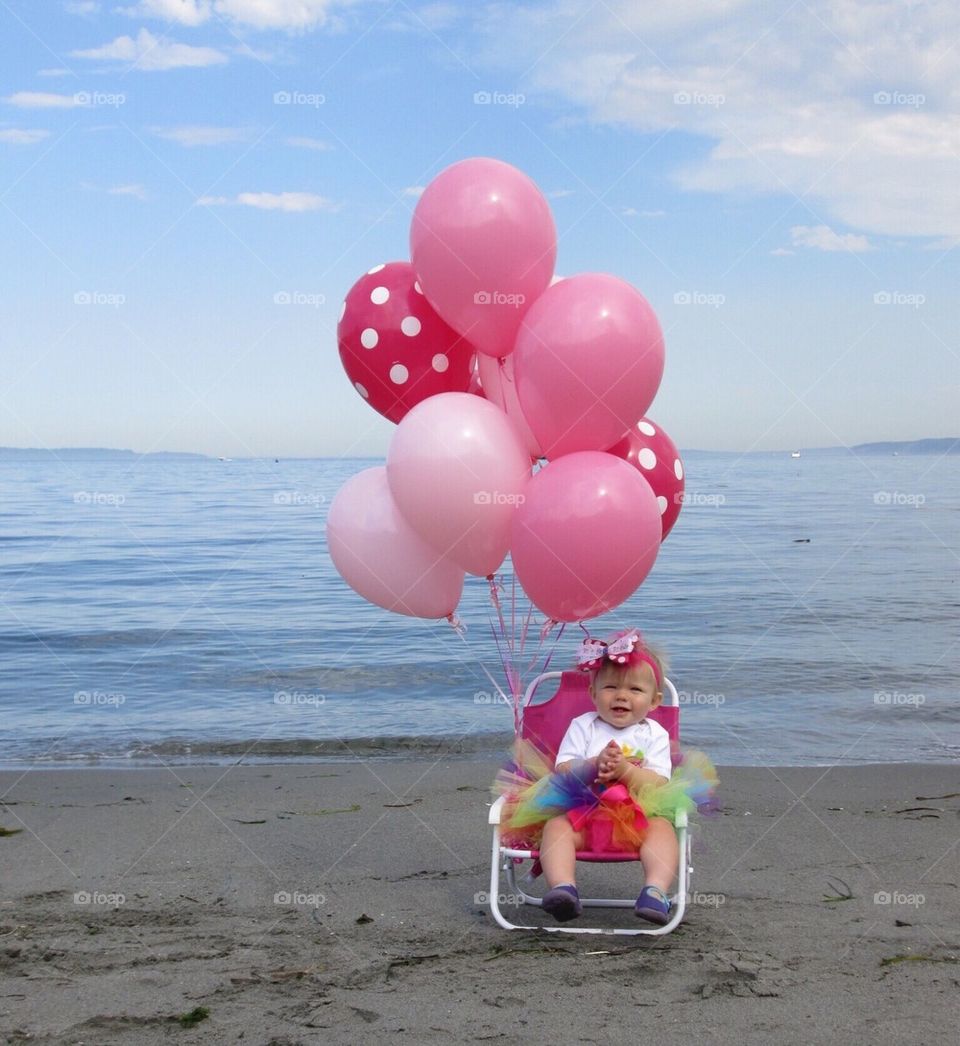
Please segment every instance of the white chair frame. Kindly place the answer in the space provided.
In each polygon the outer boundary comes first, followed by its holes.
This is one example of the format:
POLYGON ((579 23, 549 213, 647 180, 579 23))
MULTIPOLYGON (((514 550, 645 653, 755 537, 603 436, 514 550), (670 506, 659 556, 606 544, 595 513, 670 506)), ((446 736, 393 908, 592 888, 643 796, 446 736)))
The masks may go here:
MULTIPOLYGON (((495 920, 503 929, 544 931, 550 933, 660 936, 669 933, 682 921, 686 907, 692 875, 690 826, 686 812, 678 811, 674 824, 678 837, 679 859, 676 890, 670 897, 672 906, 670 921, 662 926, 653 925, 630 928, 610 928, 564 925, 535 926, 512 922, 505 916, 501 907, 501 898, 513 897, 515 904, 542 906, 542 898, 527 893, 523 888, 536 880, 529 872, 518 878, 516 868, 523 861, 536 859, 532 850, 506 846, 501 843, 500 824, 505 799, 502 795, 490 807, 488 822, 493 828, 489 897, 490 910, 495 920), (501 872, 507 889, 501 893, 501 872)), ((634 908, 636 896, 629 898, 602 898, 580 897, 584 908, 634 908)), ((526 709, 538 686, 546 680, 562 678, 562 672, 555 671, 542 674, 532 681, 524 694, 522 711, 526 709)), ((679 706, 679 697, 673 682, 664 678, 663 704, 679 706)))

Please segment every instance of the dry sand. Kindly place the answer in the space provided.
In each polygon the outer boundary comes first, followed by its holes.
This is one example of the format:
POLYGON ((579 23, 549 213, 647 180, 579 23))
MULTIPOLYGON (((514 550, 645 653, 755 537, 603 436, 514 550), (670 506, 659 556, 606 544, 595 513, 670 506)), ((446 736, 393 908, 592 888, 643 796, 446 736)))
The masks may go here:
MULTIPOLYGON (((700 822, 695 835, 693 903, 681 928, 665 938, 582 937, 501 931, 483 904, 489 866, 488 790, 495 768, 488 760, 420 760, 0 773, 0 826, 18 833, 0 837, 0 1041, 103 1044, 454 1042, 619 1043, 648 1037, 659 1043, 939 1043, 954 1041, 960 1009, 959 776, 955 767, 906 765, 847 768, 721 768, 722 814, 700 822), (196 1024, 177 1020, 195 1010, 196 1024)), ((584 867, 580 882, 617 881, 634 894, 639 866, 584 867)), ((604 925, 633 920, 631 912, 605 912, 604 925)))

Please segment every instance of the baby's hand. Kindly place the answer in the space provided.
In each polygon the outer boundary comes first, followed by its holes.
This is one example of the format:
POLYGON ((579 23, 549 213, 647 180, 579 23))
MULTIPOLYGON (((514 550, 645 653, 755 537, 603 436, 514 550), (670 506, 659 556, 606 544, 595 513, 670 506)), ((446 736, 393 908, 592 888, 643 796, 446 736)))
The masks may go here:
POLYGON ((622 775, 626 767, 626 760, 617 742, 612 739, 598 757, 598 771, 597 778, 601 783, 606 784, 619 779, 622 775))

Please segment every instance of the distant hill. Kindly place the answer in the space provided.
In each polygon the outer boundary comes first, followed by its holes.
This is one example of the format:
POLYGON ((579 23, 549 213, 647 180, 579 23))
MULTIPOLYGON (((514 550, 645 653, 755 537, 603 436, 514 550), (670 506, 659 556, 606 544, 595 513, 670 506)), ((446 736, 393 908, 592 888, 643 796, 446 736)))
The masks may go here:
POLYGON ((184 452, 168 452, 164 451, 141 453, 130 450, 106 448, 19 448, 0 447, 0 459, 33 459, 53 457, 74 460, 80 459, 127 460, 142 458, 177 460, 187 459, 202 460, 210 460, 208 455, 184 452))
POLYGON ((960 438, 941 438, 939 439, 925 439, 902 442, 882 442, 861 444, 850 448, 855 452, 861 454, 899 454, 960 453, 960 438))

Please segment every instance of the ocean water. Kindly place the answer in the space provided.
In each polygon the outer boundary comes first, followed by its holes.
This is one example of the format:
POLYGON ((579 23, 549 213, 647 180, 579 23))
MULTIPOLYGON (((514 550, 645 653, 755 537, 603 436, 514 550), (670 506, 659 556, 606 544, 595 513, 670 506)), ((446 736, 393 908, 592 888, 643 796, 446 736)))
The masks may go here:
MULTIPOLYGON (((427 750, 439 736, 467 751, 504 749, 514 722, 487 673, 502 681, 486 582, 468 577, 459 613, 467 629, 462 638, 445 622, 422 622, 381 611, 354 596, 332 568, 323 534, 329 502, 347 477, 377 461, 56 458, 0 458, 0 766, 13 767, 219 762, 396 755, 427 750)), ((704 748, 718 764, 819 765, 898 761, 960 761, 957 640, 960 617, 960 456, 861 456, 840 452, 740 455, 687 453, 687 501, 649 579, 623 607, 589 625, 600 636, 622 625, 638 625, 671 655, 670 675, 681 694, 683 742, 704 748)), ((550 667, 564 667, 579 639, 579 628, 567 625, 550 667)), ((523 665, 539 651, 538 616, 529 632, 523 665)), ((502 575, 508 610, 512 588, 508 562, 502 575)))

